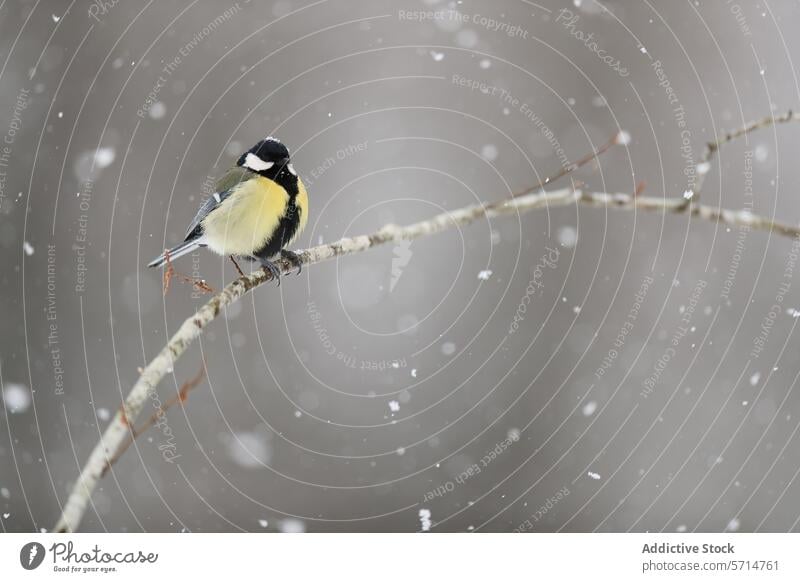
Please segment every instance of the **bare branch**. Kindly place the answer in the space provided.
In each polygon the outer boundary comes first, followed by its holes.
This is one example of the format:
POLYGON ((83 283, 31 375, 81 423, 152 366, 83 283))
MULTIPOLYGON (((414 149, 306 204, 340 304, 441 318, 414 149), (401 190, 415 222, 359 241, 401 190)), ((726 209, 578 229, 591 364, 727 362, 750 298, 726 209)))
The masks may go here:
POLYGON ((761 129, 780 124, 790 122, 800 121, 800 115, 790 110, 779 116, 769 116, 752 122, 736 130, 726 133, 718 139, 707 143, 705 147, 704 152, 696 166, 698 177, 695 193, 698 196, 702 188, 705 176, 710 169, 710 164, 714 156, 722 146, 734 140, 744 136, 756 130, 761 129))
POLYGON ((534 186, 526 188, 519 192, 511 194, 510 198, 514 198, 539 191, 545 186, 571 173, 577 169, 598 158, 613 146, 618 145, 628 145, 631 136, 625 131, 620 131, 614 136, 602 145, 595 151, 588 154, 582 158, 564 167, 555 175, 547 178, 543 181, 534 186))
MULTIPOLYGON (((297 254, 304 266, 343 256, 365 251, 381 244, 422 238, 456 227, 465 226, 481 219, 528 212, 536 209, 563 206, 582 205, 632 211, 687 213, 691 216, 732 226, 768 231, 791 237, 800 236, 800 228, 776 222, 743 210, 732 210, 696 204, 696 192, 688 192, 686 196, 666 198, 640 196, 642 185, 633 194, 592 192, 579 188, 566 188, 542 193, 541 184, 499 202, 470 206, 437 215, 429 219, 402 227, 389 223, 373 234, 341 239, 333 243, 310 248, 297 254)), ((239 299, 249 291, 273 278, 270 273, 260 270, 234 280, 185 321, 156 356, 146 367, 89 457, 67 501, 54 531, 62 532, 75 531, 84 515, 90 498, 107 466, 115 461, 130 435, 130 425, 139 415, 147 399, 167 372, 188 347, 219 314, 221 310, 239 299)), ((756 129, 773 123, 798 119, 790 113, 778 118, 767 118, 727 135, 713 146, 707 160, 720 145, 756 129)), ((587 163, 615 143, 622 143, 618 135, 607 146, 569 166, 553 179, 567 174, 583 163, 587 163)), ((282 275, 292 271, 297 265, 282 258, 275 261, 282 275)))

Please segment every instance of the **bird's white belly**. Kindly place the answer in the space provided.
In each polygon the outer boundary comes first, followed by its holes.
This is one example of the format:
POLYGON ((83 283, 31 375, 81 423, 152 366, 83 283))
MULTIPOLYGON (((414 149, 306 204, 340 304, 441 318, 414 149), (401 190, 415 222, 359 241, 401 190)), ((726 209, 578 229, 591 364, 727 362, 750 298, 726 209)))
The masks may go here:
POLYGON ((222 255, 235 255, 248 256, 264 245, 274 232, 287 205, 288 195, 282 188, 273 182, 264 178, 256 178, 243 184, 216 209, 203 220, 204 242, 210 250, 222 255))

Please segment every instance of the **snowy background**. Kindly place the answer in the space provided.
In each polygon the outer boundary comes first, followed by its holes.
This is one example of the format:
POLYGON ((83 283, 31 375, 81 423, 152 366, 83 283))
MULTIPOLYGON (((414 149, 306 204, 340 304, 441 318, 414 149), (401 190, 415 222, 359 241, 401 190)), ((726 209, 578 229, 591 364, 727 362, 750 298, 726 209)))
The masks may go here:
MULTIPOLYGON (((386 222, 406 223, 480 201, 494 201, 557 172, 625 128, 633 139, 572 176, 597 190, 632 192, 642 181, 649 196, 680 196, 693 180, 705 142, 748 121, 799 107, 797 6, 786 2, 673 2, 360 0, 106 2, 0 1, 0 263, 0 529, 13 532, 51 528, 86 457, 143 366, 205 298, 177 280, 164 298, 159 273, 143 266, 166 246, 178 241, 211 183, 251 144, 272 133, 288 144, 311 195, 311 220, 298 248, 373 231, 386 222)), ((783 531, 800 529, 800 424, 797 244, 788 238, 670 215, 567 206, 479 223, 405 245, 392 245, 313 267, 248 296, 219 318, 158 388, 164 402, 206 362, 209 378, 158 427, 143 435, 103 481, 81 527, 101 531, 557 531, 783 531)), ((798 222, 800 126, 782 125, 725 146, 707 174, 702 201, 798 222)), ((204 277, 216 290, 235 275, 230 263, 202 251, 175 264, 180 272, 204 277)))

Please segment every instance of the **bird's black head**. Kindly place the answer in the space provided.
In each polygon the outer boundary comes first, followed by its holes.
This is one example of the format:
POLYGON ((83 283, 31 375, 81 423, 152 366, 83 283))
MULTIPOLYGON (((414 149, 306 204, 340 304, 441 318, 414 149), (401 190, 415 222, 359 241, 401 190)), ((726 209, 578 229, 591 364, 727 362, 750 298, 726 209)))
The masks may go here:
POLYGON ((277 139, 272 137, 269 137, 257 143, 241 156, 237 162, 237 165, 248 169, 259 174, 272 178, 278 174, 288 171, 292 175, 296 175, 290 161, 290 155, 286 146, 277 139))

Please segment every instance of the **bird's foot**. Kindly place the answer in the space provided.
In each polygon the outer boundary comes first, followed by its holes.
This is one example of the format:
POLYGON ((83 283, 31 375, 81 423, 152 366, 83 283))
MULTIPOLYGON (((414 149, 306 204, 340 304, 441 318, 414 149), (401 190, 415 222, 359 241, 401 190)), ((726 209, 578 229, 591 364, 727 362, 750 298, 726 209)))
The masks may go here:
POLYGON ((263 270, 271 274, 272 278, 276 281, 278 286, 280 286, 280 282, 281 272, 279 268, 272 261, 265 259, 260 259, 261 267, 262 265, 263 270))
POLYGON ((296 274, 299 275, 302 270, 302 261, 297 253, 286 249, 282 249, 280 253, 282 258, 290 262, 292 265, 297 267, 297 271, 296 274))

